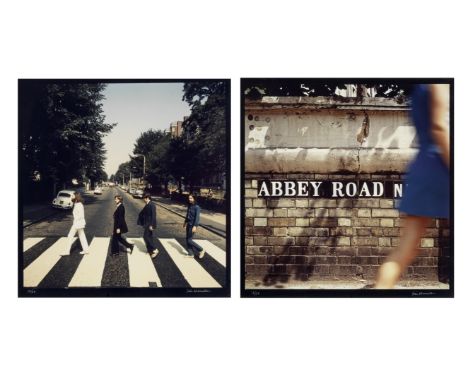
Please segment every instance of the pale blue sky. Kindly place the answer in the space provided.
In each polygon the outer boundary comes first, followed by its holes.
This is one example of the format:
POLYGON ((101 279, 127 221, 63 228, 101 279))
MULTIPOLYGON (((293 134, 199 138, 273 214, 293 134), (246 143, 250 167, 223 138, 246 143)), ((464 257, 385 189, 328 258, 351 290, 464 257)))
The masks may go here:
POLYGON ((190 110, 188 104, 182 100, 183 92, 183 83, 112 83, 107 85, 104 94, 106 98, 103 102, 103 108, 107 123, 118 123, 111 133, 104 138, 107 152, 107 159, 105 165, 105 170, 109 176, 117 171, 119 165, 129 159, 128 154, 133 151, 135 141, 141 133, 150 129, 157 130, 168 130, 170 123, 182 119, 190 114, 190 110))

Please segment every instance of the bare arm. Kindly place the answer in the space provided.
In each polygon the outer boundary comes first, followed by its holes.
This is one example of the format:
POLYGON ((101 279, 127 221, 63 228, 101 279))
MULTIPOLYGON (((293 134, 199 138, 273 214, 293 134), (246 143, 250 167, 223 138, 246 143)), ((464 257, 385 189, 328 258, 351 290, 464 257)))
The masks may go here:
POLYGON ((447 117, 449 110, 449 100, 450 94, 449 89, 449 85, 445 84, 434 84, 430 86, 431 100, 431 134, 435 142, 441 150, 441 155, 446 165, 450 168, 450 155, 449 132, 449 128, 447 124, 447 117))

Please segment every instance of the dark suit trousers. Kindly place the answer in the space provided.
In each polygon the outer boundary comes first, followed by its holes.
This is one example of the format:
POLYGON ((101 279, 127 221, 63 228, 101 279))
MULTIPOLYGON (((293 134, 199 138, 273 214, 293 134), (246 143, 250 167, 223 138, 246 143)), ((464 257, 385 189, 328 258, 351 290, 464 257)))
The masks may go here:
POLYGON ((153 253, 156 248, 153 239, 153 231, 150 230, 148 225, 144 227, 144 232, 143 237, 148 253, 153 253))
POLYGON ((117 234, 115 231, 112 236, 111 247, 111 252, 114 254, 119 253, 119 242, 124 246, 127 248, 131 248, 131 244, 127 242, 125 238, 121 236, 121 233, 117 234))

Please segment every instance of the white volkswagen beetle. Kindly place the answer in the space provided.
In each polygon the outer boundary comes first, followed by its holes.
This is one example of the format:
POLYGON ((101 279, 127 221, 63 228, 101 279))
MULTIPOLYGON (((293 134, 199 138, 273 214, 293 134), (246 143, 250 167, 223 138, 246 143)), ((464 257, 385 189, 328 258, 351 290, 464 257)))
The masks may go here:
POLYGON ((76 192, 72 190, 62 190, 58 192, 57 197, 53 199, 52 204, 53 207, 56 208, 65 209, 69 209, 73 208, 73 205, 72 198, 76 192))

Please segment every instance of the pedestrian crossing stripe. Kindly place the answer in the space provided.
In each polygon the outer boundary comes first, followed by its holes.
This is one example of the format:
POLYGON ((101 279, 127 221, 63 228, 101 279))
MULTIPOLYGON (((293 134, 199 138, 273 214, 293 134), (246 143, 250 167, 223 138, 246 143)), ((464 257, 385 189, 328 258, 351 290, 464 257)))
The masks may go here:
MULTIPOLYGON (((62 254, 66 252, 68 248, 69 242, 67 237, 61 238, 50 247, 40 256, 35 260, 26 268, 25 268, 23 273, 24 277, 24 287, 37 287, 41 281, 60 259, 62 254)), ((73 241, 77 240, 73 237, 73 241)))
POLYGON ((25 252, 38 243, 44 239, 44 237, 40 237, 36 238, 26 238, 23 242, 23 252, 25 252))
POLYGON ((208 254, 224 267, 226 267, 226 252, 209 241, 207 240, 193 240, 202 247, 206 252, 208 254))
POLYGON ((207 272, 204 269, 194 258, 189 258, 186 256, 188 253, 185 248, 174 239, 159 239, 161 243, 183 275, 192 288, 218 288, 222 286, 207 272))
MULTIPOLYGON (((108 257, 110 241, 110 237, 94 237, 89 246, 89 254, 83 255, 68 285, 62 285, 59 287, 101 287, 108 257)), ((200 262, 193 258, 186 258, 187 251, 176 239, 172 238, 163 239, 159 238, 163 251, 173 262, 172 267, 176 266, 188 285, 194 288, 221 288, 220 283, 207 270, 213 271, 210 267, 206 268, 200 262)), ((163 287, 156 265, 158 262, 153 260, 146 252, 146 247, 142 238, 129 239, 135 246, 132 254, 126 254, 130 287, 148 287, 152 286, 163 287)), ((23 287, 37 287, 59 261, 62 254, 68 249, 68 237, 61 237, 23 270, 23 287)), ((196 240, 217 263, 221 269, 226 267, 226 252, 207 240, 196 240)), ((23 243, 23 256, 30 256, 36 245, 46 238, 42 237, 37 238, 26 238, 23 243)), ((78 239, 74 237, 73 242, 78 239)), ((35 248, 39 250, 40 246, 35 248)))
POLYGON ((107 256, 107 250, 110 242, 110 238, 95 237, 92 241, 89 247, 89 254, 85 255, 84 256, 79 265, 69 284, 69 287, 101 287, 102 276, 104 269, 107 256))
POLYGON ((155 267, 150 256, 146 251, 145 243, 143 239, 134 239, 130 241, 135 245, 132 254, 127 254, 129 271, 130 287, 148 287, 152 283, 156 283, 157 288, 162 286, 162 285, 155 267))

